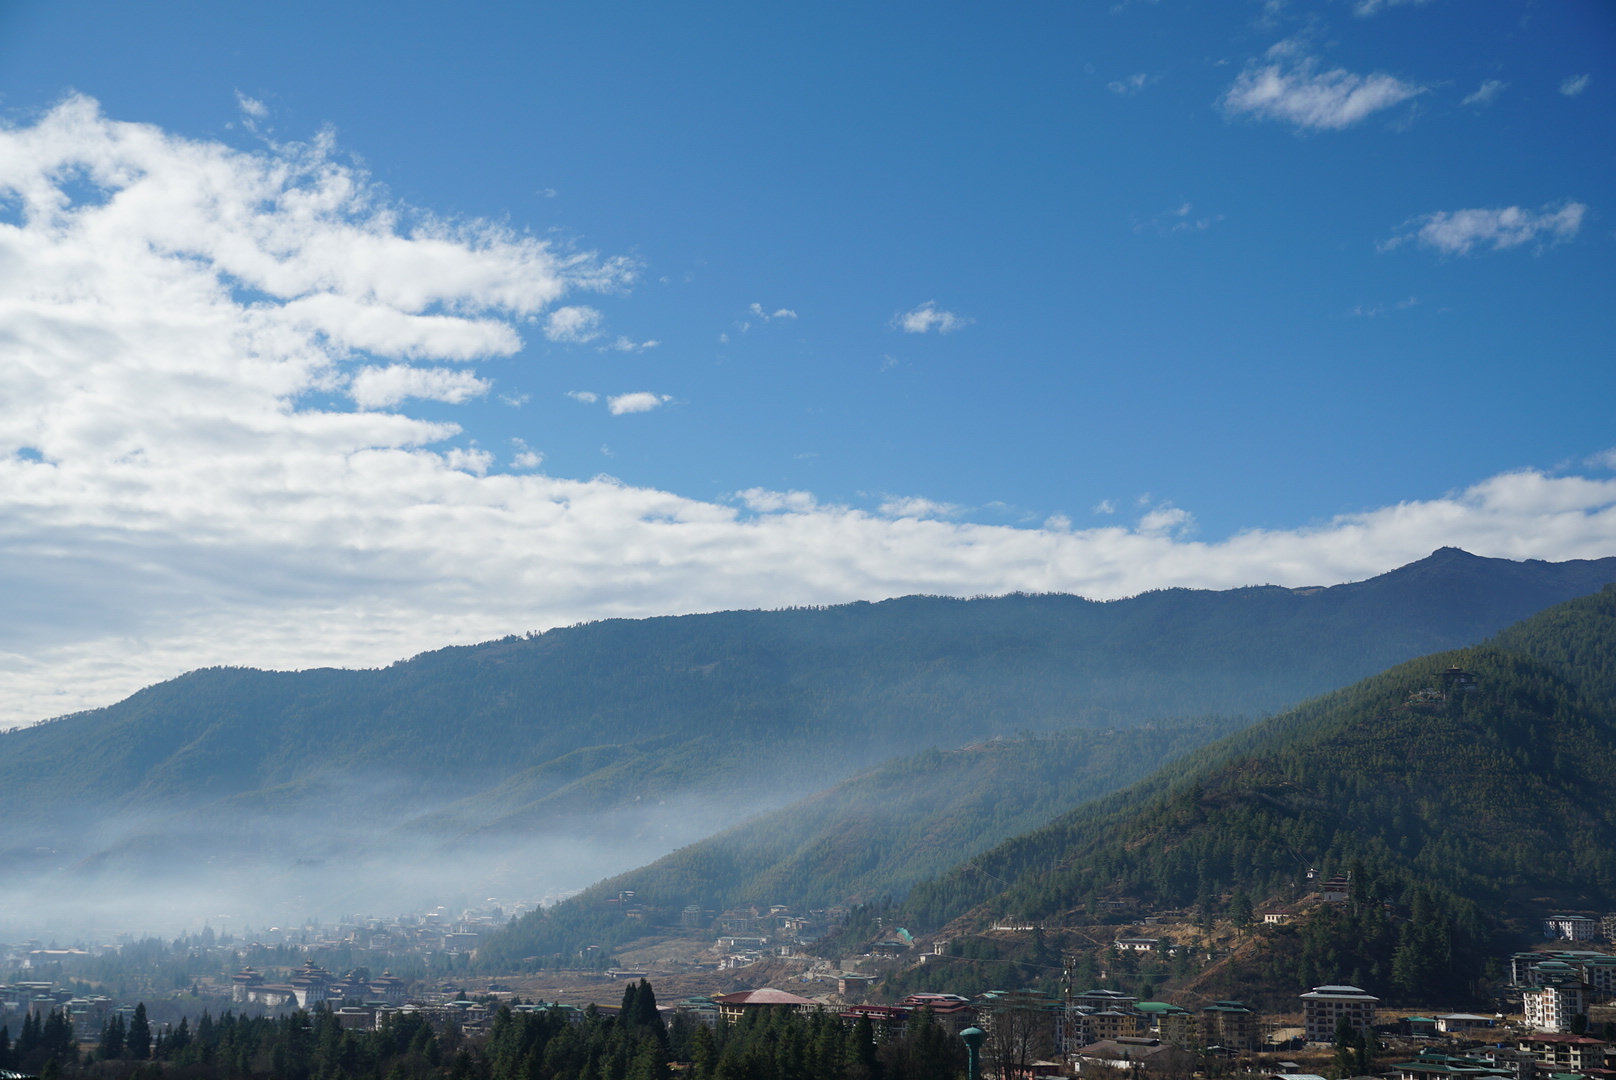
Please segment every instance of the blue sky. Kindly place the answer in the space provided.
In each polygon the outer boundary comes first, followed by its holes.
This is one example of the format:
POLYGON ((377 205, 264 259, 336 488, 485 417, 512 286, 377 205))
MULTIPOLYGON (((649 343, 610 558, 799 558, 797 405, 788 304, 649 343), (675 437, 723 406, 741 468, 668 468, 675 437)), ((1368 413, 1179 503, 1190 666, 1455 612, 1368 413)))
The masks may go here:
MULTIPOLYGON (((532 602, 478 622, 452 585, 524 574, 552 555, 526 554, 484 577, 462 569, 400 570, 404 593, 355 585, 354 552, 375 550, 323 518, 298 540, 342 587, 321 618, 365 610, 344 632, 363 639, 391 611, 419 620, 417 636, 330 648, 337 662, 576 617, 933 591, 1055 587, 1107 595, 1159 584, 1307 583, 1375 572, 1445 541, 1516 557, 1616 554, 1610 511, 1616 222, 1616 11, 1609 4, 1366 0, 1158 3, 703 5, 0 3, 0 105, 18 134, 76 93, 110 122, 148 125, 191 149, 218 145, 256 161, 297 158, 329 131, 328 161, 401 215, 399 231, 493 222, 557 255, 596 252, 590 281, 560 270, 518 307, 452 288, 422 312, 492 311, 521 345, 450 357, 438 375, 387 373, 362 394, 359 365, 432 360, 433 345, 351 346, 280 399, 307 417, 361 409, 456 427, 413 439, 452 469, 583 482, 607 472, 629 490, 740 514, 839 507, 910 529, 914 522, 1001 525, 1068 536, 1106 528, 1169 541, 1164 562, 1121 554, 1014 557, 1038 572, 787 572, 828 549, 809 513, 746 588, 729 588, 727 555, 677 589, 631 567, 689 565, 691 548, 648 556, 603 524, 566 549, 615 552, 552 571, 584 591, 560 606, 532 602), (1345 555, 1208 555, 1253 530, 1340 537, 1339 515, 1386 515, 1405 500, 1436 508, 1419 528, 1345 555), (1461 493, 1528 469, 1538 501, 1461 493), (1444 531, 1446 507, 1521 515, 1444 531), (1576 526, 1536 524, 1575 503, 1576 526)), ((227 532, 222 514, 198 509, 159 576, 169 611, 233 608, 252 623, 287 590, 260 583, 243 599, 235 569, 195 583, 195 536, 227 532)), ((217 627, 160 645, 135 595, 107 603, 134 657, 106 686, 216 658, 217 627)), ((124 581, 106 541, 112 494, 64 497, 50 537, 124 581)), ((41 444, 44 420, 18 425, 11 453, 66 470, 74 455, 41 444)), ((228 660, 315 661, 292 630, 228 660)), ((81 669, 22 649, 14 671, 56 686, 81 669)), ((104 578, 54 570, 40 608, 104 578)), ((244 525, 208 549, 244 552, 263 527, 244 525)), ((202 504, 268 505, 246 488, 214 491, 202 504)), ((65 629, 53 649, 89 649, 101 636, 65 629)), ((397 531, 356 510, 338 515, 360 530, 397 531)), ((413 550, 430 563, 448 549, 427 537, 413 550)), ((39 533, 15 534, 16 550, 44 551, 39 533)))
POLYGON ((1287 525, 1445 491, 1518 466, 1553 467, 1610 448, 1612 379, 1616 17, 1609 5, 1429 2, 1356 13, 1352 4, 1163 3, 982 5, 252 5, 7 4, 0 84, 13 115, 82 91, 114 117, 243 145, 236 92, 264 102, 276 137, 305 140, 325 124, 399 200, 440 213, 487 217, 642 261, 642 278, 624 295, 597 298, 607 335, 661 343, 636 356, 538 340, 486 370, 498 392, 450 412, 485 447, 521 437, 561 476, 612 475, 703 499, 763 484, 866 506, 897 494, 957 505, 979 520, 1085 519, 1106 499, 1123 509, 1145 495, 1193 510, 1203 535, 1287 525), (1387 74, 1423 90, 1339 130, 1306 130, 1219 107, 1240 71, 1289 38, 1326 70, 1387 74), (1465 208, 1538 207, 1572 200, 1590 209, 1571 241, 1454 256, 1411 247, 1377 251, 1412 218, 1465 208), (568 390, 672 395, 654 414, 615 417, 562 396, 568 390), (928 301, 972 321, 954 334, 902 334, 890 320, 928 301), (1461 102, 1489 81, 1505 84, 1487 104, 1461 102), (1562 81, 1587 75, 1583 93, 1561 94, 1562 81), (798 314, 764 324, 749 308, 798 314))

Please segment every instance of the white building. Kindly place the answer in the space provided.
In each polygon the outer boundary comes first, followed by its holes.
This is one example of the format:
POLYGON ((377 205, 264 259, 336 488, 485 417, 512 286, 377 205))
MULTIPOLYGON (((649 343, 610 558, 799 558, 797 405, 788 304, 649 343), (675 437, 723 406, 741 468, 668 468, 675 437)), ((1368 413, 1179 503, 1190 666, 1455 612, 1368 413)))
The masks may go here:
POLYGON ((1552 915, 1544 920, 1544 937, 1553 939, 1557 938, 1575 941, 1591 941, 1596 937, 1600 924, 1593 918, 1577 915, 1552 915))
POLYGON ((1578 984, 1550 985, 1528 988, 1522 992, 1526 1025, 1537 1031, 1555 1033, 1570 1031, 1572 1017, 1586 1012, 1587 996, 1584 987, 1578 984))
POLYGON ((1300 996, 1303 1008, 1306 1037, 1308 1042, 1334 1043, 1339 1018, 1346 1016, 1355 1030, 1361 1033, 1368 1032, 1373 1026, 1376 1007, 1380 999, 1356 987, 1343 985, 1324 985, 1300 996))

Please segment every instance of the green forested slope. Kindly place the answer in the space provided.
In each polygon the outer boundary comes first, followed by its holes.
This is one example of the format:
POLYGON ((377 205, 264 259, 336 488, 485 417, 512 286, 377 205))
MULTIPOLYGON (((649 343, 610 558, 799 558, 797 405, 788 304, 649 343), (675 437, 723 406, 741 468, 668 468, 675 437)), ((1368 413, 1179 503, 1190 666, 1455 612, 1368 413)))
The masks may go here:
POLYGON ((1060 595, 959 600, 926 596, 832 608, 608 621, 425 654, 381 670, 278 673, 242 669, 195 671, 111 706, 0 735, 0 778, 14 811, 0 820, 0 843, 15 874, 76 864, 162 874, 175 859, 201 866, 228 849, 244 882, 277 858, 309 864, 385 840, 419 857, 444 844, 464 855, 554 834, 607 850, 630 829, 642 841, 632 851, 666 851, 744 815, 806 795, 892 756, 1030 730, 1126 726, 1165 716, 1262 714, 1417 654, 1477 641, 1526 614, 1616 578, 1616 559, 1555 564, 1482 559, 1447 548, 1422 561, 1368 581, 1324 589, 1166 590, 1106 604, 1060 595))
POLYGON ((1353 912, 1332 914, 1313 928, 1275 936, 1289 976, 1344 977, 1354 969, 1384 989, 1438 987, 1460 996, 1474 980, 1492 935, 1522 930, 1549 907, 1616 910, 1616 587, 1527 619, 1485 645, 1409 662, 1234 736, 1127 790, 1000 845, 911 893, 905 916, 933 927, 971 911, 965 923, 1006 914, 1053 923, 1098 920, 1102 899, 1127 895, 1152 905, 1227 913, 1234 903, 1296 897, 1311 866, 1326 874, 1352 869, 1363 886, 1353 912), (1443 675, 1454 664, 1475 675, 1476 689, 1462 691, 1443 675), (1418 700, 1419 690, 1446 689, 1444 700, 1418 700))
POLYGON ((552 908, 530 913, 479 949, 480 961, 493 969, 521 965, 526 958, 571 964, 584 943, 609 947, 677 922, 688 903, 714 911, 745 904, 786 904, 800 910, 902 895, 913 882, 940 872, 1005 837, 1021 832, 1240 726, 1240 721, 1216 719, 1115 730, 1078 731, 991 740, 953 751, 934 750, 889 762, 774 812, 754 818, 639 869, 611 878, 552 908), (631 924, 601 901, 631 889, 643 915, 631 924))

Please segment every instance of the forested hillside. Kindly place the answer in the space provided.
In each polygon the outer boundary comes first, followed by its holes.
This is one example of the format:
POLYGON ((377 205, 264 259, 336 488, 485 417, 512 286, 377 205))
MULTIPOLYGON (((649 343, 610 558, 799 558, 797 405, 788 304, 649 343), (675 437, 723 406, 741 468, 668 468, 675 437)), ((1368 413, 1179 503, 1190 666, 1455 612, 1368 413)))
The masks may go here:
POLYGON ((991 740, 951 751, 931 750, 884 764, 819 793, 674 852, 648 866, 611 878, 552 908, 529 913, 479 948, 479 965, 494 970, 545 963, 576 965, 579 947, 589 943, 607 949, 679 921, 687 904, 714 911, 747 904, 786 904, 800 911, 903 895, 914 882, 936 874, 1004 838, 1026 830, 1243 725, 1239 720, 1223 718, 1122 729, 1086 730, 991 740), (632 924, 604 901, 632 889, 640 915, 632 924))
POLYGON ((1282 978, 1292 983, 1356 977, 1391 996, 1438 992, 1459 1000, 1471 992, 1488 952, 1527 930, 1550 908, 1616 910, 1616 586, 1562 605, 1512 627, 1484 645, 1422 658, 1306 704, 1180 761, 1138 785, 1069 813, 1041 829, 1006 842, 911 892, 902 917, 934 927, 955 919, 961 929, 1007 914, 1052 925, 1104 921, 1105 900, 1126 896, 1153 907, 1199 910, 1204 916, 1248 915, 1252 905, 1294 899, 1306 891, 1305 871, 1353 874, 1354 902, 1277 933, 1240 979, 1282 978))
POLYGON ((1166 590, 1106 604, 1058 594, 963 600, 923 596, 818 609, 607 621, 422 655, 381 670, 202 670, 145 690, 116 705, 0 735, 0 779, 16 808, 0 824, 12 885, 37 874, 101 875, 97 887, 67 894, 130 897, 129 880, 156 880, 165 907, 180 875, 225 876, 253 903, 275 893, 381 906, 387 873, 454 855, 453 873, 407 876, 410 889, 424 880, 519 896, 594 880, 821 789, 890 757, 1020 732, 1133 725, 1166 717, 1262 714, 1421 653, 1477 641, 1526 614, 1616 578, 1616 559, 1555 564, 1484 559, 1447 549, 1373 580, 1323 589, 1166 590))

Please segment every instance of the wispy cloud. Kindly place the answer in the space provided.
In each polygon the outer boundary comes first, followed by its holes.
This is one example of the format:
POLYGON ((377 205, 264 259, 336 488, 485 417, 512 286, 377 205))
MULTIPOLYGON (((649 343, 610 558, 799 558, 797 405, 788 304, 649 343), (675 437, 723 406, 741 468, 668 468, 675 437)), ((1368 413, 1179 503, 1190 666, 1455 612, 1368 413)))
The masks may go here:
POLYGON ((878 512, 883 515, 895 518, 953 518, 963 513, 964 508, 955 504, 935 501, 921 497, 889 497, 879 505, 878 512))
POLYGON ((1450 544, 1495 557, 1559 559, 1603 557, 1616 548, 1616 478, 1510 471, 1438 498, 1396 504, 1304 527, 1194 540, 1184 511, 1151 503, 1080 529, 1055 514, 1042 529, 822 506, 810 492, 762 492, 711 502, 602 477, 574 480, 543 475, 513 442, 504 471, 451 423, 398 412, 331 407, 355 369, 388 364, 356 358, 326 333, 366 304, 401 317, 386 334, 407 367, 461 373, 464 357, 516 333, 574 291, 614 279, 611 260, 583 262, 491 225, 431 222, 408 233, 358 174, 315 147, 249 152, 104 118, 78 98, 25 125, 0 128, 0 193, 25 211, 0 231, 0 400, 0 588, 12 617, 0 625, 0 720, 26 722, 112 701, 156 680, 204 665, 373 666, 432 648, 595 619, 939 594, 1065 591, 1106 599, 1166 586, 1307 585, 1365 578, 1450 544), (77 201, 72 178, 85 176, 117 197, 77 201), (342 303, 299 306, 325 294, 342 303))
POLYGON ((1570 97, 1580 96, 1588 87, 1591 81, 1591 76, 1587 74, 1568 76, 1560 83, 1559 92, 1563 95, 1570 97))
POLYGON ((758 487, 754 487, 737 493, 733 497, 744 504, 748 509, 758 513, 775 513, 785 511, 802 513, 817 509, 818 502, 810 492, 796 490, 781 492, 758 487))
POLYGON ((254 120, 261 120, 268 117, 269 111, 266 105, 261 101, 237 91, 236 96, 238 107, 243 115, 254 120))
POLYGON ((544 331, 546 337, 553 342, 577 344, 586 343, 600 336, 599 328, 603 320, 602 312, 587 306, 564 306, 552 311, 546 321, 544 331))
POLYGON ((599 395, 591 391, 568 391, 565 396, 584 403, 594 403, 599 400, 599 395))
POLYGON ((1430 0, 1357 0, 1353 5, 1353 13, 1360 17, 1368 17, 1390 8, 1405 6, 1422 6, 1430 0))
POLYGON ((1407 221, 1402 228, 1411 230, 1394 236, 1378 245, 1380 251, 1391 250, 1412 240, 1446 255, 1468 255, 1478 246, 1497 251, 1535 243, 1544 246, 1568 241, 1578 234, 1588 209, 1585 204, 1568 201, 1560 204, 1548 204, 1536 212, 1516 206, 1488 209, 1470 209, 1437 212, 1407 221))
POLYGON ((1509 84, 1499 80, 1487 80, 1480 85, 1477 90, 1461 100, 1461 105, 1487 105, 1492 103, 1496 98, 1509 84))
POLYGON ((754 302, 749 305, 749 312, 761 321, 766 322, 778 319, 796 320, 798 316, 794 310, 786 308, 779 308, 770 313, 760 303, 754 302))
POLYGON ((661 395, 642 391, 608 397, 607 402, 609 411, 613 415, 648 412, 673 399, 668 395, 661 395))
POLYGON ((1145 222, 1134 227, 1136 232, 1152 231, 1161 235, 1170 235, 1178 233, 1205 231, 1224 218, 1223 214, 1193 214, 1193 204, 1184 201, 1173 209, 1157 215, 1145 222))
POLYGON ((1385 313, 1411 309, 1419 304, 1418 298, 1411 296, 1403 300, 1391 303, 1373 304, 1358 304, 1345 314, 1351 317, 1373 318, 1385 313))
POLYGON ((601 351, 608 350, 629 353, 639 353, 659 346, 660 342, 654 339, 641 342, 636 342, 625 336, 620 335, 610 344, 600 347, 601 351))
POLYGON ((908 312, 895 315, 891 325, 908 333, 927 333, 934 330, 940 334, 947 334, 958 330, 970 324, 973 320, 945 310, 938 309, 934 301, 928 301, 908 312))
POLYGON ((1298 39, 1287 39, 1269 49, 1265 62, 1249 64, 1225 94, 1221 102, 1226 115, 1288 122, 1301 130, 1339 130, 1355 125, 1374 113, 1401 104, 1424 92, 1426 88, 1382 72, 1362 76, 1340 68, 1321 70, 1318 58, 1304 53, 1298 39))
POLYGON ((1134 96, 1156 80, 1146 73, 1138 73, 1119 80, 1112 81, 1107 83, 1107 89, 1112 93, 1121 96, 1134 96))

